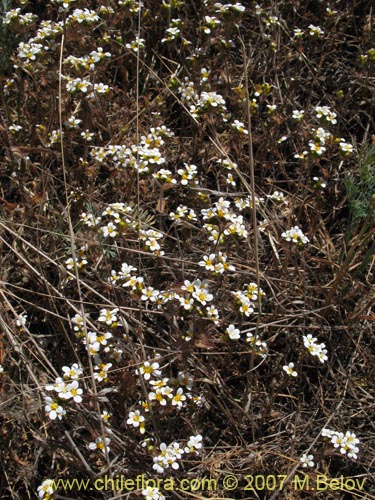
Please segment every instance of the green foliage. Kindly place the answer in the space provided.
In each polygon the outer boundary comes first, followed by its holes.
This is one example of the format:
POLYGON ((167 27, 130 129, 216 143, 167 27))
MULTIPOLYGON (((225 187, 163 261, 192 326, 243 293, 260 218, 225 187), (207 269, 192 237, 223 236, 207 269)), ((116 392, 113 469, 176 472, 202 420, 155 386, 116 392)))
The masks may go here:
POLYGON ((359 177, 357 178, 353 175, 348 176, 345 183, 349 206, 350 215, 349 226, 347 233, 347 238, 351 237, 354 229, 358 223, 367 217, 372 216, 371 201, 372 196, 375 194, 375 145, 372 145, 360 155, 359 173, 359 177))

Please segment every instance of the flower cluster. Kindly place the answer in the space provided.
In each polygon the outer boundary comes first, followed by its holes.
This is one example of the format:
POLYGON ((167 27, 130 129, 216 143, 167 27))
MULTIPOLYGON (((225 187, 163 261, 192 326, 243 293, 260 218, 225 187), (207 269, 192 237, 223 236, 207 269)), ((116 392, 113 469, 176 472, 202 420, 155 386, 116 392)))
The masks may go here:
POLYGON ((132 169, 137 171, 141 174, 145 174, 150 172, 155 168, 164 164, 166 160, 161 149, 165 144, 165 138, 173 137, 173 132, 165 126, 160 126, 156 128, 152 127, 146 136, 142 136, 139 145, 130 145, 129 147, 125 145, 109 145, 106 147, 94 147, 91 151, 92 158, 99 164, 113 164, 114 167, 121 170, 128 169, 132 169))
POLYGON ((165 34, 166 32, 165 37, 160 41, 163 43, 171 42, 177 39, 181 34, 181 19, 176 18, 178 19, 173 19, 171 20, 169 28, 166 29, 165 34))
POLYGON ((77 70, 88 70, 92 71, 95 69, 96 65, 100 63, 106 59, 111 57, 111 52, 104 52, 103 48, 99 46, 96 50, 91 51, 87 56, 78 57, 71 55, 64 59, 63 64, 69 64, 73 68, 77 70))
POLYGON ((210 223, 205 223, 203 227, 209 234, 208 240, 213 242, 222 244, 224 242, 225 236, 236 235, 244 239, 248 238, 248 233, 243 216, 238 214, 232 209, 230 201, 226 200, 222 197, 208 209, 202 209, 201 212, 204 220, 217 220, 226 222, 225 227, 222 231, 218 224, 210 223))
POLYGON ((309 240, 298 226, 295 226, 290 229, 282 233, 281 235, 286 241, 295 243, 299 246, 303 246, 305 244, 309 243, 309 240))
POLYGON ((177 442, 173 442, 168 445, 161 443, 160 448, 161 453, 153 458, 153 468, 157 473, 162 474, 166 469, 171 468, 175 470, 179 468, 178 460, 181 459, 183 454, 199 454, 202 447, 202 435, 192 435, 189 439, 185 446, 183 447, 177 442))
POLYGON ((193 384, 193 380, 191 376, 184 372, 179 372, 177 378, 162 377, 162 372, 158 361, 145 361, 137 370, 138 376, 141 376, 150 389, 147 395, 147 400, 139 402, 142 410, 133 410, 128 414, 127 424, 137 428, 142 435, 146 430, 146 415, 150 410, 150 405, 155 409, 160 408, 164 408, 168 406, 172 409, 180 410, 191 400, 196 403, 199 403, 199 398, 194 397, 191 392, 193 384))
POLYGON ((202 260, 198 264, 203 267, 207 270, 215 274, 222 274, 226 271, 236 271, 235 267, 232 265, 227 263, 227 255, 219 251, 217 255, 216 254, 204 255, 202 260))
POLYGON ((328 359, 326 345, 323 343, 318 344, 317 342, 317 338, 314 337, 310 334, 303 336, 303 338, 304 346, 307 348, 311 355, 318 357, 319 360, 323 363, 328 359))
MULTIPOLYGON (((89 319, 88 314, 85 319, 81 315, 77 314, 71 320, 77 338, 81 339, 89 355, 92 356, 96 364, 94 367, 94 380, 108 382, 108 372, 112 366, 112 363, 104 363, 99 353, 107 355, 114 361, 119 362, 122 356, 123 351, 113 344, 108 341, 114 337, 112 333, 108 331, 100 331, 100 329, 95 331, 85 330, 84 325, 89 319)), ((100 310, 99 319, 98 317, 99 324, 103 326, 107 329, 115 329, 119 326, 117 314, 120 309, 116 308, 111 310, 107 309, 100 310)))
POLYGON ((268 353, 268 347, 266 342, 261 340, 260 336, 259 335, 255 335, 250 331, 249 330, 246 334, 246 342, 249 343, 252 351, 255 355, 259 356, 264 359, 267 357, 268 353))
MULTIPOLYGON (((76 251, 76 257, 74 261, 73 257, 71 257, 66 260, 65 263, 67 270, 72 271, 74 271, 75 267, 79 270, 83 268, 88 263, 87 258, 85 254, 87 250, 87 246, 85 245, 81 247, 76 251)), ((72 278, 68 277, 68 282, 70 278, 71 279, 72 278)))
POLYGON ((258 289, 257 283, 250 283, 244 285, 243 290, 231 291, 233 296, 240 313, 245 316, 248 317, 253 313, 259 299, 261 300, 266 295, 262 289, 258 289))
POLYGON ((130 232, 134 232, 138 233, 140 241, 144 241, 145 246, 147 250, 157 255, 163 255, 159 242, 163 237, 163 233, 152 229, 142 229, 142 221, 138 220, 136 208, 128 204, 117 202, 107 206, 100 217, 95 216, 84 212, 81 215, 81 222, 90 227, 99 226, 98 233, 104 237, 113 239, 120 235, 124 235, 130 232), (141 227, 139 226, 139 222, 141 222, 141 227))
POLYGON ((209 291, 209 287, 207 282, 197 279, 192 282, 185 280, 182 289, 186 291, 185 295, 183 300, 179 299, 182 306, 186 309, 186 300, 187 298, 190 305, 192 306, 187 309, 191 309, 195 299, 199 304, 204 305, 213 300, 214 296, 209 291))
POLYGON ((334 124, 338 123, 337 122, 337 114, 331 110, 332 109, 328 106, 321 106, 319 105, 315 107, 316 117, 320 119, 322 119, 329 123, 334 124))
POLYGON ((346 431, 345 433, 339 432, 324 428, 321 434, 324 437, 328 437, 335 448, 338 448, 341 454, 346 455, 350 458, 357 459, 358 457, 359 449, 357 445, 361 442, 359 440, 356 436, 356 434, 350 431, 346 431))
POLYGON ((189 109, 191 116, 197 118, 201 115, 208 112, 217 114, 219 116, 224 120, 222 121, 227 121, 228 117, 226 105, 224 98, 218 93, 214 91, 202 91, 195 104, 196 105, 191 105, 189 109))
POLYGON ((234 4, 229 4, 231 3, 225 4, 220 3, 222 2, 215 2, 214 7, 216 9, 215 12, 222 14, 227 14, 232 12, 232 11, 240 13, 242 13, 245 11, 245 7, 239 2, 237 2, 234 4))
POLYGON ((171 220, 177 221, 178 220, 182 220, 184 219, 188 221, 197 221, 197 215, 193 208, 190 208, 185 205, 179 205, 175 210, 174 212, 170 212, 169 216, 171 220))
POLYGON ((57 419, 61 420, 66 413, 66 411, 62 405, 62 401, 72 400, 77 403, 81 403, 83 391, 79 386, 78 378, 82 375, 83 371, 81 367, 80 368, 76 362, 71 367, 65 366, 62 369, 64 373, 63 378, 59 377, 56 378, 54 384, 46 386, 46 390, 57 393, 57 398, 45 397, 45 410, 50 419, 53 420, 57 419))
POLYGON ((18 47, 18 53, 17 55, 21 62, 21 65, 26 68, 31 61, 35 61, 38 56, 42 53, 43 49, 43 45, 41 43, 37 43, 33 41, 26 43, 21 41, 18 47))
MULTIPOLYGON (((344 156, 348 156, 353 152, 354 148, 352 144, 346 142, 345 138, 334 138, 333 134, 321 127, 311 129, 311 134, 312 136, 308 143, 311 155, 319 157, 327 152, 327 146, 331 144, 339 144, 340 151, 344 156)), ((318 105, 314 107, 315 118, 321 123, 324 123, 329 125, 333 125, 337 124, 337 115, 328 105, 318 105)), ((305 110, 293 110, 292 117, 295 121, 300 122, 305 118, 305 110)), ((301 153, 297 153, 293 156, 298 159, 307 159, 309 152, 306 150, 301 153)))
POLYGON ((67 17, 67 24, 75 24, 73 23, 83 24, 81 23, 88 24, 93 23, 100 20, 98 19, 100 19, 96 12, 87 8, 83 8, 85 9, 75 9, 72 13, 72 14, 67 17))

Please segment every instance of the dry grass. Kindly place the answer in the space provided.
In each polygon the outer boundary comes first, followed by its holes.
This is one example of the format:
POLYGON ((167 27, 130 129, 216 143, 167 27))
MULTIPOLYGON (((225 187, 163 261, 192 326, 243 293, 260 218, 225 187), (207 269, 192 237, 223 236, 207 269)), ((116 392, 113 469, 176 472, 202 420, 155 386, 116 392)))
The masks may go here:
MULTIPOLYGON (((332 2, 333 15, 326 13, 327 2, 261 1, 262 14, 256 14, 255 2, 247 2, 244 14, 217 15, 222 23, 207 36, 201 28, 205 15, 213 15, 215 2, 177 2, 169 9, 154 1, 145 1, 140 16, 114 1, 76 2, 68 9, 112 6, 115 10, 91 25, 77 23, 52 37, 50 50, 38 56, 28 67, 15 69, 17 44, 34 36, 41 20, 63 20, 55 3, 30 2, 21 12, 33 12, 39 18, 26 28, 16 20, 1 27, 2 54, 13 54, 12 66, 2 57, 3 85, 1 111, 0 201, 1 295, 0 377, 1 465, 0 497, 17 499, 37 498, 37 487, 46 479, 99 478, 106 474, 159 477, 151 467, 160 443, 185 442, 191 435, 202 434, 204 447, 199 455, 185 455, 177 471, 169 469, 161 477, 218 479, 217 491, 165 492, 167 498, 228 498, 289 499, 322 497, 319 492, 293 490, 293 477, 306 471, 313 482, 318 474, 366 479, 363 490, 323 492, 326 499, 374 499, 375 432, 374 373, 374 216, 373 197, 375 192, 374 13, 369 1, 332 2), (149 398, 149 384, 135 370, 147 360, 158 361, 170 383, 181 372, 188 372, 194 381, 191 394, 202 397, 200 406, 191 400, 179 411, 170 405, 151 404, 144 435, 126 423, 130 411, 149 398), (175 299, 159 306, 141 299, 142 292, 108 282, 112 270, 119 271, 123 262, 134 265, 147 286, 183 295, 184 280, 206 280, 221 318, 215 323, 199 303, 187 312, 175 299), (101 162, 91 154, 94 147, 139 145, 152 128, 165 125, 175 133, 159 147, 166 164, 150 167, 148 174, 120 166, 109 158, 101 162), (233 204, 236 198, 254 197, 254 193, 263 200, 241 212, 248 236, 226 235, 223 243, 211 242, 201 214, 222 197, 233 204), (81 365, 82 403, 65 402, 66 417, 51 421, 45 411, 46 386, 62 375, 62 366, 81 365), (100 215, 110 203, 120 202, 132 206, 131 222, 124 224, 114 239, 81 222, 82 212, 100 215), (187 77, 198 91, 215 91, 223 97, 231 117, 227 123, 215 109, 206 106, 196 117, 178 90, 187 77), (112 362, 106 383, 95 378, 97 360, 88 354, 83 341, 89 331, 111 332, 110 349, 123 351, 117 362, 101 349, 102 363, 112 362), (355 432, 360 441, 358 460, 350 460, 319 435, 324 428, 355 432), (111 93, 88 98, 87 94, 67 92, 65 78, 59 79, 59 66, 64 74, 110 85, 111 93), (265 298, 253 301, 254 313, 247 317, 240 313, 231 294, 254 281, 265 291, 265 298), (246 475, 288 475, 282 491, 245 491, 246 475), (70 55, 81 57, 100 47, 112 54, 90 71, 71 68, 61 62, 70 55), (225 252, 236 271, 215 275, 198 264, 206 254, 225 252), (326 344, 329 359, 322 364, 304 347, 303 336, 309 334, 326 344), (322 155, 311 154, 308 144, 319 126, 333 133, 322 155), (103 453, 87 448, 97 437, 108 435, 108 427, 100 416, 104 409, 110 413, 110 453, 103 453), (161 233, 162 256, 148 250, 140 231, 153 228, 161 233), (169 21, 180 17, 184 39, 162 44, 169 21), (280 234, 297 225, 311 241, 302 247, 286 241, 280 234), (195 210, 199 220, 172 221, 169 216, 181 204, 195 210), (117 325, 106 328, 97 319, 101 309, 119 309, 117 325), (186 162, 197 166, 196 183, 182 184, 178 171, 186 162), (321 122, 314 111, 317 105, 328 106, 337 114, 337 124, 321 122), (66 262, 84 246, 87 264, 67 269, 66 262), (231 493, 220 486, 226 474, 237 476, 241 487, 231 493), (248 331, 268 346, 265 358, 245 338, 248 331), (177 183, 158 181, 151 175, 162 167, 170 170, 177 183), (136 53, 125 47, 140 32, 146 48, 136 53), (223 334, 230 323, 240 329, 242 341, 230 340, 223 334), (302 470, 299 459, 306 451, 314 455, 315 467, 302 470), (88 314, 79 336, 73 331, 72 316, 88 314), (230 126, 234 119, 242 120, 250 134, 236 133, 230 126), (82 122, 79 130, 68 128, 65 122, 74 112, 82 122), (354 146, 353 153, 344 156, 338 144, 342 138, 354 146), (299 376, 288 377, 282 367, 292 361, 299 376), (63 139, 51 145, 47 135, 63 129, 63 139), (220 158, 238 163, 230 172, 217 162, 220 158), (284 193, 287 203, 277 203, 269 196, 276 191, 284 193), (321 26, 322 36, 308 34, 308 25, 321 26), (292 111, 304 109, 305 117, 300 121, 292 119, 292 111), (91 143, 79 135, 86 128, 95 135, 91 143), (144 438, 153 438, 153 450, 139 446, 144 438), (201 68, 209 70, 208 83, 201 83, 201 68), (295 27, 306 31, 301 39, 293 35, 295 27), (233 39, 233 47, 223 47, 222 38, 233 39), (236 186, 226 183, 227 173, 232 172, 236 186), (25 325, 16 324, 22 314, 28 314, 25 325), (310 153, 302 160, 294 157, 306 150, 310 153), (12 131, 12 123, 23 127, 19 132, 12 131), (314 177, 327 186, 317 187, 314 177), (184 340, 188 329, 192 340, 184 340)), ((142 498, 141 492, 59 490, 55 498, 142 498)), ((211 221, 223 233, 230 223, 219 216, 211 221)))

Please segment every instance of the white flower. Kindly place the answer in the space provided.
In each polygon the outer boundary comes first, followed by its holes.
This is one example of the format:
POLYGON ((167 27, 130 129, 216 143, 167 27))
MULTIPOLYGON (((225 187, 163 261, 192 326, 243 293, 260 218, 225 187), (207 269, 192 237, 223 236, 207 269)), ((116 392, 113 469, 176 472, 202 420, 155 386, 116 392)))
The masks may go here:
POLYGON ((294 369, 294 364, 295 363, 291 362, 287 365, 283 366, 283 370, 290 376, 296 377, 297 376, 297 372, 294 369))
POLYGON ((319 156, 321 156, 326 150, 326 149, 320 142, 310 141, 309 142, 309 147, 312 152, 319 156))
POLYGON ((174 406, 178 406, 176 407, 180 408, 183 406, 183 402, 186 400, 186 396, 183 393, 183 389, 180 387, 172 398, 171 403, 174 406))
POLYGON ((159 370, 159 363, 155 362, 151 363, 149 361, 145 361, 140 367, 137 371, 141 374, 142 374, 145 380, 149 380, 151 376, 151 375, 156 376, 156 377, 161 375, 161 370, 159 370))
POLYGON ((339 144, 341 152, 345 155, 348 155, 353 152, 354 148, 352 144, 348 143, 344 142, 346 141, 341 141, 339 144))
POLYGON ((317 140, 322 144, 323 144, 331 138, 332 134, 321 127, 317 128, 319 129, 314 130, 314 135, 317 140))
POLYGON ((72 399, 77 403, 78 403, 82 402, 82 398, 81 395, 84 391, 80 388, 77 380, 73 380, 72 382, 67 385, 67 395, 66 399, 74 398, 72 399))
POLYGON ((128 277, 132 272, 137 270, 135 267, 126 263, 122 263, 121 268, 121 270, 119 274, 124 278, 128 277))
POLYGON ((61 406, 60 406, 58 402, 54 400, 50 397, 46 397, 45 400, 46 405, 45 406, 45 410, 51 420, 55 420, 57 417, 60 421, 62 418, 66 413, 65 409, 61 406))
POLYGON ((94 91, 99 94, 107 94, 110 92, 110 88, 108 85, 101 83, 97 83, 99 84, 94 84, 94 91))
POLYGON ((2 24, 11 24, 11 22, 19 17, 21 9, 19 8, 15 8, 13 9, 8 10, 10 11, 5 12, 5 15, 2 22, 4 23, 2 24))
POLYGON ((88 332, 90 333, 94 333, 95 337, 94 339, 94 343, 97 342, 101 345, 107 345, 108 342, 107 341, 113 336, 110 332, 106 332, 103 334, 97 334, 93 332, 88 332))
POLYGON ((154 388, 160 388, 165 387, 167 386, 169 382, 169 378, 165 377, 161 379, 157 379, 149 380, 149 384, 154 388))
POLYGON ((244 123, 240 121, 236 120, 234 120, 234 121, 231 125, 232 128, 237 131, 245 135, 248 134, 248 130, 245 127, 244 123))
POLYGON ((215 92, 202 92, 199 101, 199 105, 203 107, 207 106, 211 106, 215 108, 218 107, 225 109, 225 101, 223 97, 215 92))
POLYGON ((214 271, 215 269, 214 263, 216 256, 215 254, 210 254, 208 257, 206 254, 203 258, 203 260, 199 262, 199 265, 203 267, 205 267, 205 269, 210 271, 214 271))
POLYGON ((50 479, 45 479, 42 483, 37 489, 38 493, 38 497, 42 499, 45 498, 51 498, 55 490, 54 485, 54 481, 50 479))
POLYGON ((107 381, 108 377, 108 372, 111 367, 112 367, 112 363, 108 363, 104 364, 105 363, 101 363, 93 368, 97 370, 94 374, 95 381, 96 380, 100 382, 103 381, 107 381))
POLYGON ((117 314, 119 310, 120 309, 116 308, 112 310, 102 309, 100 310, 100 314, 98 320, 98 321, 103 322, 104 322, 109 326, 113 324, 113 323, 117 321, 117 314))
POLYGON ((158 401, 160 405, 165 406, 167 403, 167 398, 170 399, 173 397, 172 394, 172 390, 171 388, 167 386, 168 387, 157 388, 153 391, 149 393, 149 400, 152 401, 158 401))
POLYGON ((342 446, 344 442, 344 434, 341 432, 337 432, 332 436, 331 441, 333 444, 335 448, 342 448, 342 446))
POLYGON ((311 24, 308 26, 309 30, 309 34, 312 36, 320 36, 325 33, 324 32, 319 26, 315 26, 311 24))
POLYGON ((317 118, 323 118, 327 121, 333 124, 337 124, 336 116, 337 118, 337 114, 331 110, 329 106, 316 106, 315 109, 317 118))
POLYGON ((206 305, 206 303, 213 300, 213 295, 209 293, 207 289, 199 287, 200 286, 195 286, 195 288, 193 294, 192 293, 193 298, 200 302, 202 305, 206 305))
POLYGON ((247 317, 248 317, 254 312, 254 308, 252 306, 249 298, 245 297, 244 296, 241 300, 239 311, 247 317))
POLYGON ((137 410, 129 413, 129 418, 128 416, 127 423, 128 425, 132 425, 136 428, 139 427, 141 423, 145 421, 145 417, 141 415, 139 410, 137 410))
POLYGON ((178 299, 180 303, 181 307, 188 311, 192 309, 194 305, 194 299, 190 297, 183 297, 179 296, 178 299))
POLYGON ((94 137, 94 133, 90 132, 90 130, 86 129, 86 130, 81 132, 81 134, 80 134, 82 138, 89 142, 93 140, 94 137))
POLYGON ((82 124, 82 120, 79 119, 74 116, 72 116, 68 118, 68 125, 69 127, 74 129, 79 128, 80 124, 81 122, 82 124))
POLYGON ((236 328, 235 327, 233 324, 231 324, 226 328, 226 332, 231 340, 236 340, 240 339, 240 330, 236 328))
POLYGON ((106 236, 114 237, 118 234, 117 229, 114 223, 113 222, 109 222, 107 225, 102 227, 101 229, 103 236, 108 237, 106 236))
POLYGON ((283 204, 287 204, 287 201, 285 196, 284 193, 278 191, 274 191, 272 195, 269 196, 272 200, 278 203, 283 204))
POLYGON ((313 179, 313 180, 315 183, 314 187, 324 189, 327 187, 327 183, 322 179, 318 177, 314 176, 313 179))
POLYGON ((127 43, 126 46, 129 50, 133 50, 132 51, 137 53, 139 50, 145 47, 145 40, 136 36, 136 37, 131 43, 127 43))
POLYGON ((40 53, 43 49, 43 45, 38 43, 33 43, 35 42, 28 43, 20 42, 18 46, 18 57, 22 59, 26 59, 29 61, 33 61, 36 59, 36 55, 40 53))
POLYGON ((202 443, 203 437, 200 435, 193 436, 195 435, 191 436, 190 437, 184 450, 187 453, 192 453, 199 454, 199 451, 202 447, 202 443))
POLYGON ((360 440, 356 437, 355 433, 348 431, 345 434, 345 441, 348 446, 356 447, 354 446, 357 444, 359 444, 360 440))
POLYGON ((335 433, 335 431, 325 428, 323 428, 321 434, 322 437, 327 437, 331 438, 335 433))
POLYGON ((85 93, 89 92, 88 91, 92 86, 91 82, 86 80, 82 80, 81 78, 77 78, 73 79, 69 79, 66 84, 66 90, 71 93, 81 92, 85 93))
POLYGON ((306 468, 307 467, 312 467, 314 466, 314 462, 313 459, 314 459, 313 455, 310 455, 304 454, 300 457, 300 461, 302 465, 302 467, 306 468))
POLYGON ((159 290, 154 290, 154 288, 152 287, 142 288, 142 293, 141 300, 145 301, 149 300, 151 302, 156 302, 157 299, 160 293, 159 290))
POLYGON ((110 417, 112 416, 110 414, 107 410, 103 410, 102 414, 101 412, 101 417, 104 422, 108 425, 110 425, 109 422, 110 417))
POLYGON ((109 453, 110 450, 109 445, 111 441, 109 437, 105 437, 103 441, 103 437, 99 437, 95 439, 95 442, 90 442, 88 446, 90 450, 97 450, 97 449, 105 453, 105 449, 109 453))
POLYGON ((158 488, 156 487, 146 486, 148 487, 144 490, 142 490, 142 494, 145 498, 147 500, 165 500, 165 496, 161 494, 158 488))
POLYGON ((358 457, 359 448, 357 447, 353 447, 348 450, 346 450, 347 454, 348 457, 350 458, 357 459, 358 457))
POLYGON ((288 139, 288 136, 285 136, 285 135, 281 137, 276 141, 280 144, 284 142, 288 139))
POLYGON ((16 319, 16 324, 19 328, 23 328, 21 327, 25 326, 27 319, 27 314, 20 314, 18 317, 17 321, 16 319))
POLYGON ((308 349, 310 350, 317 341, 317 338, 314 337, 310 334, 306 335, 308 336, 303 336, 304 346, 308 349))
POLYGON ((82 222, 89 227, 97 226, 101 219, 101 217, 96 217, 92 214, 88 214, 84 212, 82 213, 81 214, 81 222, 82 222))
POLYGON ((197 173, 197 168, 195 165, 184 163, 184 167, 183 169, 181 168, 177 170, 177 172, 181 177, 181 182, 180 180, 181 185, 188 185, 189 181, 194 179, 197 173))
POLYGON ((82 368, 79 367, 77 363, 74 363, 71 367, 67 366, 63 366, 62 369, 64 373, 64 378, 69 378, 67 379, 75 380, 79 378, 82 374, 83 372, 82 368))
POLYGON ((22 131, 22 126, 20 125, 13 124, 9 126, 9 131, 14 134, 20 131, 21 129, 22 131))
POLYGON ((296 28, 292 31, 294 31, 294 35, 296 38, 300 38, 302 37, 304 32, 303 31, 303 30, 299 28, 296 28))

